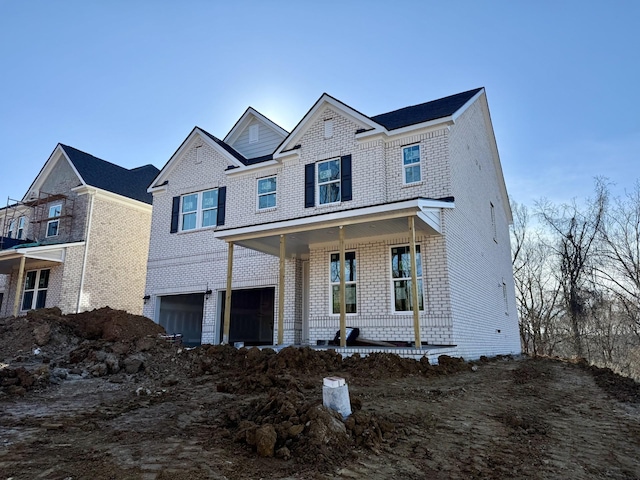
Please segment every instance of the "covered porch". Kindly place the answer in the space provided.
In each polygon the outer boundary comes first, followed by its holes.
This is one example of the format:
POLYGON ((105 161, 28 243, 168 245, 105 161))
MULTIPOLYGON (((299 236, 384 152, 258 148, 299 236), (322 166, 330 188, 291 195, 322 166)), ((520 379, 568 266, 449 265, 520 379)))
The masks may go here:
MULTIPOLYGON (((228 243, 226 304, 229 305, 233 282, 233 247, 237 245, 279 257, 278 307, 277 314, 277 345, 284 344, 284 317, 285 285, 288 280, 285 276, 285 259, 308 257, 311 244, 337 242, 339 254, 339 316, 340 348, 347 348, 346 280, 345 243, 375 237, 381 237, 401 234, 408 237, 412 262, 411 273, 413 332, 413 345, 420 349, 422 345, 420 334, 420 310, 418 304, 418 283, 416 279, 416 235, 442 235, 442 210, 454 208, 453 198, 433 199, 419 198, 385 204, 351 209, 252 226, 217 230, 214 236, 228 243)), ((230 316, 227 308, 224 314, 222 343, 229 343, 230 316)))
POLYGON ((0 274, 10 274, 17 270, 17 276, 14 285, 15 290, 12 309, 8 310, 15 318, 20 311, 20 302, 24 289, 25 272, 36 269, 43 270, 41 269, 52 268, 64 264, 66 253, 66 249, 71 245, 83 245, 85 242, 77 242, 72 244, 62 244, 50 245, 28 244, 19 245, 6 250, 0 251, 0 274))

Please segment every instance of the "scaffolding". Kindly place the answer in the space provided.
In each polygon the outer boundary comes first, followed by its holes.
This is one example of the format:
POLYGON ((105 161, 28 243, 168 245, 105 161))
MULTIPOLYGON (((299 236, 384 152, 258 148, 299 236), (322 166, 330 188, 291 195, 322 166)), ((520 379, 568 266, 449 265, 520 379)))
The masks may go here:
POLYGON ((58 221, 58 231, 66 232, 66 236, 71 235, 71 222, 74 214, 75 200, 65 194, 55 194, 40 191, 36 194, 32 194, 28 200, 23 201, 7 198, 7 204, 4 210, 2 229, 0 233, 0 250, 22 243, 40 242, 46 238, 48 223, 54 221, 58 221), (28 232, 25 223, 22 235, 18 235, 19 222, 22 217, 32 226, 28 232), (49 208, 60 205, 60 215, 51 217, 49 208), (13 229, 10 233, 9 228, 13 223, 13 229))

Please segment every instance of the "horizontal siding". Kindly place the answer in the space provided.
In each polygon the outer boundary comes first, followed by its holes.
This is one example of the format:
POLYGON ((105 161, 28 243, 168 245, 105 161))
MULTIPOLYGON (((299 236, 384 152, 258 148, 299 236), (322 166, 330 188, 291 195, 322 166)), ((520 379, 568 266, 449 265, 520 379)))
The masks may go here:
POLYGON ((277 147, 282 141, 284 137, 272 129, 266 126, 261 122, 254 120, 242 132, 238 138, 231 146, 247 158, 254 158, 273 153, 277 147), (249 143, 249 126, 259 124, 259 138, 257 142, 253 143, 249 143))

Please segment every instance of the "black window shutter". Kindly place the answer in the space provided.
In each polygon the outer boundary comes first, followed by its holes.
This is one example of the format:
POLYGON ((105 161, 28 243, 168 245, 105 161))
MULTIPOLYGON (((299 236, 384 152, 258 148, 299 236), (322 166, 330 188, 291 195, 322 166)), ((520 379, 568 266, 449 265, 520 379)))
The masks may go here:
POLYGON ((226 186, 222 186, 224 187, 219 187, 218 192, 218 199, 217 220, 217 225, 224 225, 225 221, 226 199, 226 186))
POLYGON ((305 208, 314 207, 315 203, 315 164, 307 164, 305 167, 305 208))
POLYGON ((180 197, 180 196, 173 197, 171 220, 170 233, 175 233, 178 231, 179 219, 180 197))
POLYGON ((341 201, 347 201, 352 200, 352 158, 350 154, 345 156, 341 157, 341 201))

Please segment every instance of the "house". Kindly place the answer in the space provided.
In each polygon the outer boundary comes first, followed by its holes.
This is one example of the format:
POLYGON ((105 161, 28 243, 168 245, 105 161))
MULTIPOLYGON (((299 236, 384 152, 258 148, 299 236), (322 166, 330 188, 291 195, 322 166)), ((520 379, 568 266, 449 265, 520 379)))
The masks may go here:
POLYGON ((470 358, 520 352, 509 237, 511 213, 484 88, 480 88, 371 117, 324 93, 290 133, 250 107, 222 140, 196 126, 152 182, 153 210, 144 313, 173 333, 182 333, 186 343, 303 344, 316 345, 332 339, 339 330, 342 352, 369 352, 377 346, 397 345, 402 355, 435 358, 442 353, 470 358), (345 345, 348 332, 356 328, 371 348, 345 345))
POLYGON ((142 310, 151 217, 152 197, 146 190, 159 171, 155 166, 147 165, 129 170, 65 145, 58 144, 21 200, 9 202, 0 212, 0 316, 16 316, 31 309, 57 306, 65 313, 73 313, 107 306, 140 314, 142 310))

